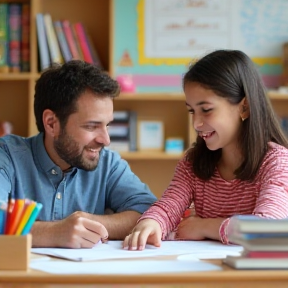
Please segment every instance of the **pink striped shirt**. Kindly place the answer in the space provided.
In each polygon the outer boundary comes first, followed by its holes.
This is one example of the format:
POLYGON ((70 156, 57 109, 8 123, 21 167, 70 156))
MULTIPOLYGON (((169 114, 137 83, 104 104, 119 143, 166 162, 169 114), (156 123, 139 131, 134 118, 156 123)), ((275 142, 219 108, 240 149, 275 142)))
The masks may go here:
POLYGON ((160 224, 162 231, 162 239, 166 239, 169 233, 175 229, 179 223, 184 212, 192 203, 195 207, 196 214, 202 218, 228 218, 223 221, 219 230, 220 236, 223 243, 228 243, 227 227, 231 216, 236 215, 252 214, 258 216, 278 219, 288 217, 288 149, 285 148, 275 143, 270 142, 268 151, 259 170, 258 174, 255 178, 253 182, 243 181, 236 179, 230 181, 224 180, 216 169, 215 174, 210 180, 206 181, 199 179, 191 170, 191 164, 183 159, 179 161, 172 180, 160 200, 154 203, 142 216, 139 220, 148 218, 156 220, 160 224))

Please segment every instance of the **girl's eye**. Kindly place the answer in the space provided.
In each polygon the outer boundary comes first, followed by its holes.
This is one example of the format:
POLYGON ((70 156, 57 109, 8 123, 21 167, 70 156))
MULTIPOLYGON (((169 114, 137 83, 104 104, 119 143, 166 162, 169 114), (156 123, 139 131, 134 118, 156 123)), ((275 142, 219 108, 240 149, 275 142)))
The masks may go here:
POLYGON ((202 109, 203 112, 206 113, 212 110, 213 109, 202 109))
POLYGON ((190 109, 189 111, 188 109, 189 114, 194 114, 194 110, 190 109))

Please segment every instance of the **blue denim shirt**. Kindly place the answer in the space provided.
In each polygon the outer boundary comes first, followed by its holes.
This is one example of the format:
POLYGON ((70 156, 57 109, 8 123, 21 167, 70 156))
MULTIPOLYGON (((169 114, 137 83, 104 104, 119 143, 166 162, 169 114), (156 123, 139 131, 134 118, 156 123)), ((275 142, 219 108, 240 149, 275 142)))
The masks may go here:
POLYGON ((139 178, 131 171, 127 162, 120 158, 119 154, 106 148, 102 149, 98 165, 95 171, 86 171, 76 168, 72 168, 69 172, 65 173, 52 161, 46 151, 43 141, 43 134, 41 133, 33 137, 27 138, 14 135, 10 135, 0 138, 0 199, 7 201, 10 190, 14 198, 28 198, 43 204, 38 220, 47 221, 60 220, 68 216, 75 211, 82 211, 94 214, 103 215, 106 208, 119 212, 130 210, 142 213, 147 210, 156 199, 149 189, 147 185, 141 182, 139 178))

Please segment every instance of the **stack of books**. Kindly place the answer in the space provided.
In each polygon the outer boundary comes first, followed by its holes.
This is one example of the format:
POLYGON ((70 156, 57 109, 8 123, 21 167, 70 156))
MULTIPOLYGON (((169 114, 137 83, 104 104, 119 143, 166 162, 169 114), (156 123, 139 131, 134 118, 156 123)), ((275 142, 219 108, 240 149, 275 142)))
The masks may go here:
POLYGON ((243 246, 244 249, 241 256, 227 256, 223 261, 224 263, 237 269, 288 269, 288 218, 276 220, 277 219, 270 219, 247 215, 242 215, 233 217, 232 230, 229 240, 234 243, 243 246))
POLYGON ((137 115, 136 111, 120 110, 122 111, 114 111, 113 115, 114 119, 110 124, 108 130, 110 138, 110 144, 108 148, 119 152, 123 152, 136 151, 137 149, 137 115))

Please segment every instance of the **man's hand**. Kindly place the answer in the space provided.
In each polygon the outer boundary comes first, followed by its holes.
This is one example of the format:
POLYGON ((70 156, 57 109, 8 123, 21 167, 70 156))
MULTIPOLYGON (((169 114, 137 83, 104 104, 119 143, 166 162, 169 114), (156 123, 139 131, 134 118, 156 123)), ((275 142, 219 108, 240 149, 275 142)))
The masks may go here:
POLYGON ((160 247, 161 243, 161 235, 162 233, 161 228, 158 222, 152 219, 144 219, 137 224, 129 235, 125 237, 123 244, 123 248, 125 249, 132 250, 144 250, 145 248, 146 243, 149 244, 153 245, 157 247, 160 247))
POLYGON ((77 248, 90 248, 92 247, 101 240, 104 241, 108 238, 108 233, 105 227, 100 223, 96 221, 90 219, 89 214, 82 212, 77 211, 66 218, 62 220, 53 222, 35 222, 32 229, 33 241, 33 247, 54 247, 77 248))

